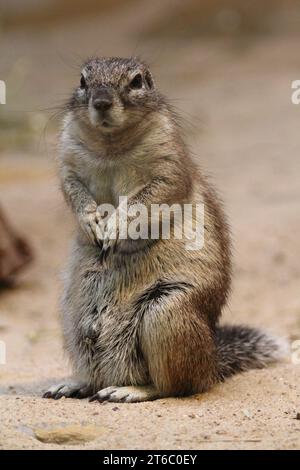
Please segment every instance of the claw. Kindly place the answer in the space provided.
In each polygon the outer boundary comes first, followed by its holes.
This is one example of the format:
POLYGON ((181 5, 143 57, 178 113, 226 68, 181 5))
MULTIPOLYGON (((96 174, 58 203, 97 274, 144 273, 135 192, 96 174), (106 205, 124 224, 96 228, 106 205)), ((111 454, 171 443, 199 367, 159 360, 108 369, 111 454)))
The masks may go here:
POLYGON ((98 401, 99 403, 103 403, 109 401, 109 398, 110 396, 103 398, 102 399, 98 393, 96 393, 96 394, 89 398, 88 400, 89 402, 98 401))
POLYGON ((96 394, 89 398, 88 401, 91 402, 96 401, 100 401, 99 396, 97 393, 96 394))
POLYGON ((52 397, 56 400, 57 400, 63 397, 64 395, 62 393, 59 392, 57 393, 52 397))
POLYGON ((126 402, 126 398, 130 395, 128 394, 126 395, 120 399, 120 402, 126 402))

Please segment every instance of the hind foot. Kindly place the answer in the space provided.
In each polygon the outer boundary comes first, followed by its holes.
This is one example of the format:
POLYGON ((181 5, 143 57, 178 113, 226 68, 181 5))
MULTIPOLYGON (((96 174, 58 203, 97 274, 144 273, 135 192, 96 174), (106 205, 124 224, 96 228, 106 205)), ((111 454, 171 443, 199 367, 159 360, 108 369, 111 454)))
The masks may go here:
POLYGON ((154 400, 161 397, 160 393, 152 386, 126 386, 120 387, 116 386, 112 386, 106 388, 99 391, 88 400, 91 401, 97 401, 102 402, 106 401, 111 402, 120 402, 131 403, 147 401, 154 400))
POLYGON ((69 382, 65 382, 55 385, 51 387, 44 393, 43 398, 59 399, 63 397, 70 398, 78 398, 80 399, 89 397, 92 393, 92 388, 85 383, 73 381, 70 380, 69 382))

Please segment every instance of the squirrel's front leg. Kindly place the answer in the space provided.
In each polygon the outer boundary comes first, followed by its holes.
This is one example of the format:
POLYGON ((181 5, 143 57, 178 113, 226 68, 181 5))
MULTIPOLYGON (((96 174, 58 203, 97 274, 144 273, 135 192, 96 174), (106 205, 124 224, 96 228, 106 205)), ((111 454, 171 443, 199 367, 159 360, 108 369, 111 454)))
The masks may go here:
POLYGON ((72 208, 73 212, 77 219, 79 225, 92 244, 97 245, 102 249, 103 242, 103 224, 97 213, 97 204, 85 185, 80 180, 74 172, 64 170, 61 176, 62 188, 65 198, 68 203, 72 208))
POLYGON ((95 204, 87 205, 78 215, 78 221, 82 229, 92 243, 99 246, 100 249, 102 250, 103 247, 104 229, 103 225, 97 214, 97 207, 96 202, 95 204))

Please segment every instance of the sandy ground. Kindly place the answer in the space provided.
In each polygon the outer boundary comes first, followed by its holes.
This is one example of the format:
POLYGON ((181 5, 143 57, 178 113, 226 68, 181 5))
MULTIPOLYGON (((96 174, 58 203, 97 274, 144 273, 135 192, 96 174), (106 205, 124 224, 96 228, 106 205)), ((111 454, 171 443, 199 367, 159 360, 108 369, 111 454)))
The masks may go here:
MULTIPOLYGON (((53 141, 52 135, 48 146, 39 143, 30 153, 3 151, 0 160, 1 202, 10 213, 15 226, 30 237, 36 252, 36 262, 21 278, 17 288, 0 294, 0 338, 7 345, 7 363, 0 366, 0 449, 53 449, 57 448, 110 449, 300 449, 300 421, 295 418, 300 411, 299 365, 293 364, 290 358, 284 363, 265 370, 253 371, 236 376, 208 393, 183 399, 173 398, 138 404, 101 404, 69 399, 54 401, 42 399, 41 395, 47 386, 70 374, 62 349, 58 317, 59 277, 66 258, 73 227, 58 188, 55 172, 53 141), (41 429, 54 441, 53 428, 61 439, 60 443, 46 442, 41 429), (74 425, 72 438, 66 431, 74 425)), ((168 92, 187 120, 187 136, 196 159, 210 173, 225 202, 232 228, 235 248, 234 256, 235 264, 233 290, 229 306, 224 313, 224 321, 239 322, 265 327, 292 340, 300 339, 299 255, 300 203, 300 135, 299 131, 300 107, 291 104, 291 81, 300 78, 300 65, 297 49, 298 37, 264 37, 243 44, 191 39, 188 44, 182 40, 174 50, 168 43, 157 56, 154 67, 162 89, 168 92)), ((66 31, 66 43, 71 50, 72 37, 84 26, 78 25, 66 31)), ((31 58, 32 62, 40 60, 32 36, 31 58)), ((108 53, 116 53, 117 38, 114 44, 107 45, 108 53)), ((22 36, 13 43, 13 52, 17 44, 22 48, 22 36)), ((147 55, 157 48, 157 44, 149 44, 147 55)), ((128 53, 129 48, 120 46, 120 54, 128 53)), ((42 89, 48 77, 38 83, 42 89)), ((87 35, 91 38, 93 28, 89 28, 87 35)))

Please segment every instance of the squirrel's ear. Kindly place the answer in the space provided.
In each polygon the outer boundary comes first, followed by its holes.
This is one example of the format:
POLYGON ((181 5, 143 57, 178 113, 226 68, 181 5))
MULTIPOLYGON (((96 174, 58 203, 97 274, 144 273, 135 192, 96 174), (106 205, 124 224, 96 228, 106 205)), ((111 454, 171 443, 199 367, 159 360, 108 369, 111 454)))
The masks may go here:
POLYGON ((151 71, 146 71, 145 78, 146 82, 150 89, 152 89, 154 87, 154 83, 153 78, 150 72, 151 71))

